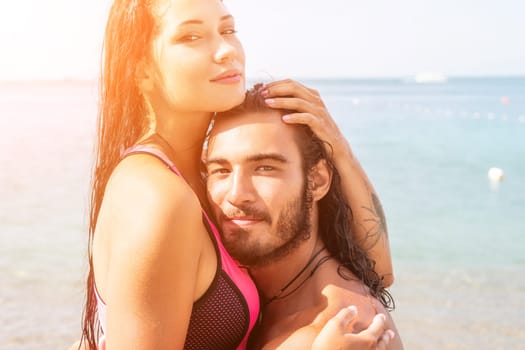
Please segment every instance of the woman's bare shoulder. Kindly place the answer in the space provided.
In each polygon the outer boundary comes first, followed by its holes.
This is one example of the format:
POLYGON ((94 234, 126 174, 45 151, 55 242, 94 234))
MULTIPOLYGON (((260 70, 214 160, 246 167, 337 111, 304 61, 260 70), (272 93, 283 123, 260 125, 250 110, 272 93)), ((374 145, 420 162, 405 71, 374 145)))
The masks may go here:
POLYGON ((182 200, 194 199, 194 203, 198 205, 198 199, 187 183, 170 169, 162 162, 156 158, 148 155, 137 154, 124 159, 117 165, 108 182, 107 190, 122 191, 118 193, 127 197, 131 195, 156 196, 155 200, 162 200, 166 204, 175 203, 182 200))
POLYGON ((182 316, 182 308, 191 307, 194 297, 194 290, 202 247, 203 238, 206 232, 203 228, 200 205, 195 195, 187 184, 163 164, 150 156, 138 155, 124 159, 116 168, 107 187, 94 238, 99 234, 106 236, 104 274, 99 275, 101 281, 112 281, 101 284, 103 296, 115 308, 122 307, 119 315, 124 315, 120 321, 133 320, 136 314, 141 316, 143 320, 154 320, 154 317, 172 317, 164 310, 177 309, 182 316), (142 302, 144 294, 150 296, 147 303, 142 302), (126 311, 130 304, 132 309, 126 311))
POLYGON ((127 241, 127 247, 154 246, 162 248, 162 244, 174 240, 195 244, 200 237, 194 233, 202 227, 201 208, 197 197, 184 180, 174 173, 161 162, 155 158, 147 155, 135 155, 122 160, 114 170, 106 188, 97 226, 97 231, 102 231, 111 236, 110 241, 127 241))

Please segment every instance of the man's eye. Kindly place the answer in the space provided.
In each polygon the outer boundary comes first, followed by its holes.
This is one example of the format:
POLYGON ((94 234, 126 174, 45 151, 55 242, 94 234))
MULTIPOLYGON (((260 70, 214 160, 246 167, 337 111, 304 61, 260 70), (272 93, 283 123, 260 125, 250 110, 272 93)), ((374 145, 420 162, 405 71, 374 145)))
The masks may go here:
POLYGON ((256 168, 258 169, 256 170, 261 171, 271 171, 276 169, 273 166, 263 165, 256 168))
POLYGON ((211 175, 214 175, 225 174, 229 173, 229 170, 225 168, 216 168, 218 169, 213 169, 207 172, 211 175))

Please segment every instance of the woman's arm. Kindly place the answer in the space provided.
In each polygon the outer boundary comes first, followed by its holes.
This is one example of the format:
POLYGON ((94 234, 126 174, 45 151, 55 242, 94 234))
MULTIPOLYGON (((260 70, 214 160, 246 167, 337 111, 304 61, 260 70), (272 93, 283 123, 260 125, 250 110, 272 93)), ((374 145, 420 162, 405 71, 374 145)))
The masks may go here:
POLYGON ((263 346, 262 350, 289 350, 300 349, 323 350, 329 349, 368 350, 387 350, 395 337, 395 333, 387 326, 386 318, 384 314, 378 314, 373 317, 369 326, 360 332, 356 333, 348 333, 349 325, 353 322, 357 315, 357 310, 354 305, 350 307, 342 309, 335 315, 327 320, 321 321, 325 323, 321 326, 314 324, 307 325, 273 340, 263 346))
MULTIPOLYGON (((276 345, 268 344, 262 349, 276 349, 283 350, 292 349, 294 350, 299 348, 303 349, 320 350, 333 349, 364 350, 368 349, 373 350, 387 350, 392 341, 395 337, 395 333, 390 329, 386 329, 386 317, 382 314, 376 314, 368 328, 356 334, 348 333, 346 331, 347 326, 357 314, 355 307, 341 309, 342 310, 328 321, 318 333, 313 327, 304 327, 288 337, 284 342, 278 341, 276 345)), ((106 343, 104 338, 99 344, 99 350, 106 350, 106 343)), ((76 342, 69 350, 78 350, 80 343, 76 342)), ((87 350, 81 347, 80 350, 87 350)))
POLYGON ((106 344, 107 350, 122 349, 183 349, 194 298, 200 252, 202 244, 199 232, 202 224, 199 207, 195 196, 181 179, 171 173, 156 160, 138 157, 127 158, 117 169, 109 184, 100 216, 104 223, 103 228, 109 235, 109 257, 102 296, 107 307, 106 344), (149 166, 135 166, 138 161, 154 163, 149 166))
POLYGON ((340 148, 334 148, 334 159, 335 165, 341 176, 342 187, 352 210, 353 217, 352 228, 358 243, 367 251, 369 255, 376 263, 375 270, 382 278, 382 282, 383 286, 388 287, 393 283, 393 270, 389 242, 386 220, 381 203, 378 196, 366 174, 351 149, 347 141, 344 138, 339 142, 340 148))
POLYGON ((376 262, 375 271, 383 278, 382 283, 386 288, 393 283, 393 270, 386 221, 379 198, 367 176, 354 154, 349 144, 328 112, 318 92, 292 80, 281 80, 265 85, 263 92, 270 107, 288 109, 298 112, 284 116, 283 120, 288 123, 298 123, 308 125, 317 136, 331 145, 330 151, 333 156, 335 165, 341 176, 342 186, 353 214, 351 225, 354 236, 359 245, 367 251, 371 259, 376 262))

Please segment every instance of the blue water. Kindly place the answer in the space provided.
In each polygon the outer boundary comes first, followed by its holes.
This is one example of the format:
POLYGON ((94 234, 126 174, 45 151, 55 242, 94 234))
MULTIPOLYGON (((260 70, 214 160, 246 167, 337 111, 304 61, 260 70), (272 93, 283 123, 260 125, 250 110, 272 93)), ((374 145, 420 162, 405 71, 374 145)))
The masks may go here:
MULTIPOLYGON (((525 349, 525 323, 519 311, 525 307, 525 253, 525 96, 525 78, 453 78, 444 84, 416 84, 401 80, 317 80, 305 82, 320 91, 330 111, 349 140, 354 152, 367 172, 378 192, 387 216, 396 280, 392 289, 398 308, 393 314, 407 349, 525 349), (502 168, 506 177, 500 184, 491 184, 486 174, 492 166, 502 168), (508 104, 501 103, 503 96, 508 98, 508 104)), ((4 131, 0 143, 0 291, 0 349, 66 349, 78 336, 84 289, 86 217, 87 194, 96 108, 96 83, 0 83, 0 128, 4 131)))
POLYGON ((387 217, 394 256, 397 261, 447 265, 525 266, 525 228, 525 79, 451 79, 445 84, 417 84, 400 81, 313 82, 326 98, 326 102, 375 186, 381 198, 387 217), (488 179, 487 174, 490 167, 503 168, 505 175, 504 181, 494 187, 488 179), (503 96, 511 101, 506 105, 500 102, 503 96))

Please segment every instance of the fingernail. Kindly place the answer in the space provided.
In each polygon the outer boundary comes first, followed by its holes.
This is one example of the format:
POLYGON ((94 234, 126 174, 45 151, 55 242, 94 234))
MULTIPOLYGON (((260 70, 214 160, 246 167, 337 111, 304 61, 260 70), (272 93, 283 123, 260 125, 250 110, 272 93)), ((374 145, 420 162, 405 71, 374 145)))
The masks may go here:
POLYGON ((346 308, 353 314, 357 314, 357 307, 353 305, 350 306, 346 308))
POLYGON ((269 93, 270 92, 266 89, 264 89, 261 91, 261 95, 264 97, 267 97, 269 93))
POLYGON ((265 103, 269 104, 273 104, 275 102, 274 99, 265 99, 265 103))
POLYGON ((291 119, 291 116, 289 115, 283 115, 282 118, 282 120, 287 121, 291 119))
POLYGON ((390 339, 390 340, 394 339, 395 335, 395 334, 396 333, 391 330, 387 330, 388 335, 389 333, 390 339))

